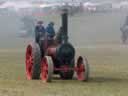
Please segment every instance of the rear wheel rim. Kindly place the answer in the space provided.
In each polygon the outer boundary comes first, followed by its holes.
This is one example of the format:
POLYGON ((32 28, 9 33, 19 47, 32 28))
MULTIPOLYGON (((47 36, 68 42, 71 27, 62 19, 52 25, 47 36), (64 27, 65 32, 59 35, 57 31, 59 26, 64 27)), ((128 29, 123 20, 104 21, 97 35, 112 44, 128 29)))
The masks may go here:
POLYGON ((44 57, 41 64, 41 79, 45 82, 47 82, 48 76, 48 62, 46 58, 44 57))
POLYGON ((30 80, 32 79, 32 74, 33 64, 33 60, 32 51, 32 47, 30 46, 27 47, 26 56, 26 71, 27 79, 30 80))

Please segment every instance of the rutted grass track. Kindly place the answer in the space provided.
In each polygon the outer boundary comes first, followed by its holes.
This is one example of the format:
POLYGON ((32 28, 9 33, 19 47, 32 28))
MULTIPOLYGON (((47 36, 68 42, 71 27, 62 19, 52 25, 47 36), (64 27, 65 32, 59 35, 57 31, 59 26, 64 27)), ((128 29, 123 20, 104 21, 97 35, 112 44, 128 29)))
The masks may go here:
POLYGON ((108 48, 100 47, 102 48, 97 47, 93 48, 85 48, 79 49, 77 50, 78 54, 86 55, 89 61, 90 65, 90 77, 91 75, 89 82, 82 82, 78 81, 74 78, 73 80, 65 80, 67 81, 56 79, 54 78, 52 83, 44 84, 41 80, 31 81, 26 80, 25 75, 25 65, 24 63, 25 53, 23 49, 16 50, 8 49, 3 51, 1 48, 0 55, 0 96, 127 96, 128 91, 128 63, 127 65, 128 60, 128 58, 127 60, 128 54, 127 47, 118 47, 121 45, 116 45, 118 46, 111 46, 108 48))

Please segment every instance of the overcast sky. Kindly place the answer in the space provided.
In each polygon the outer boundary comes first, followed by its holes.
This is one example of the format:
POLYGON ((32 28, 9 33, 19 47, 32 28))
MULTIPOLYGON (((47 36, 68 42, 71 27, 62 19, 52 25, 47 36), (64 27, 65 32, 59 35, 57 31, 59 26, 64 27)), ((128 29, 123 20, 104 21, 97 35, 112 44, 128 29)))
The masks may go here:
POLYGON ((128 0, 0 0, 1 1, 46 1, 50 2, 63 1, 63 2, 66 1, 91 1, 95 2, 100 1, 128 1, 128 0))
MULTIPOLYGON (((72 1, 70 0, 26 0, 29 1, 72 1)), ((2 0, 5 1, 18 1, 16 0, 2 0)), ((18 0, 21 1, 27 1, 25 0, 18 0)))

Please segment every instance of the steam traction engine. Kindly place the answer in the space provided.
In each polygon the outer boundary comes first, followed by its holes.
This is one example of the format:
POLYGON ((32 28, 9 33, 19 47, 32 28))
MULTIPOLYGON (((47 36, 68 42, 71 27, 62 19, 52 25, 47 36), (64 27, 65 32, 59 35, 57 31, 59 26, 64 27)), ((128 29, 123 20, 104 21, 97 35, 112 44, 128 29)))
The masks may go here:
POLYGON ((28 45, 26 49, 26 72, 27 78, 28 80, 35 79, 40 79, 44 81, 45 82, 50 82, 52 78, 53 74, 59 74, 62 80, 63 79, 72 79, 74 74, 74 72, 76 72, 76 76, 78 80, 83 81, 87 81, 89 76, 89 67, 87 59, 81 56, 78 56, 78 57, 75 64, 75 49, 72 45, 68 40, 68 14, 67 10, 63 10, 62 17, 62 33, 61 35, 62 41, 61 43, 57 43, 56 40, 52 40, 54 41, 50 44, 49 45, 49 40, 45 38, 46 39, 40 39, 39 43, 34 42, 28 45))

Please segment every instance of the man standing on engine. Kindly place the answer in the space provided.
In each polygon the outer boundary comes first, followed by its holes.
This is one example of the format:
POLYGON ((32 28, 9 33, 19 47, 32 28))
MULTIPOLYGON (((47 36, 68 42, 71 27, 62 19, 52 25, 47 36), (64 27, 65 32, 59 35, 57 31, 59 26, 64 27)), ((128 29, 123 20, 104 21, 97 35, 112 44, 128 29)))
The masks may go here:
POLYGON ((50 22, 47 27, 46 30, 47 34, 47 38, 49 42, 50 45, 53 41, 55 35, 54 22, 50 22))
POLYGON ((50 22, 47 27, 46 29, 47 35, 49 38, 53 39, 55 35, 54 22, 50 22))
POLYGON ((35 29, 35 40, 38 44, 40 39, 40 38, 45 36, 45 31, 46 33, 44 26, 43 25, 43 21, 38 21, 36 26, 35 29))
POLYGON ((59 30, 56 35, 56 38, 55 38, 57 42, 57 43, 61 44, 62 42, 62 38, 64 35, 63 34, 62 25, 59 29, 59 30))

